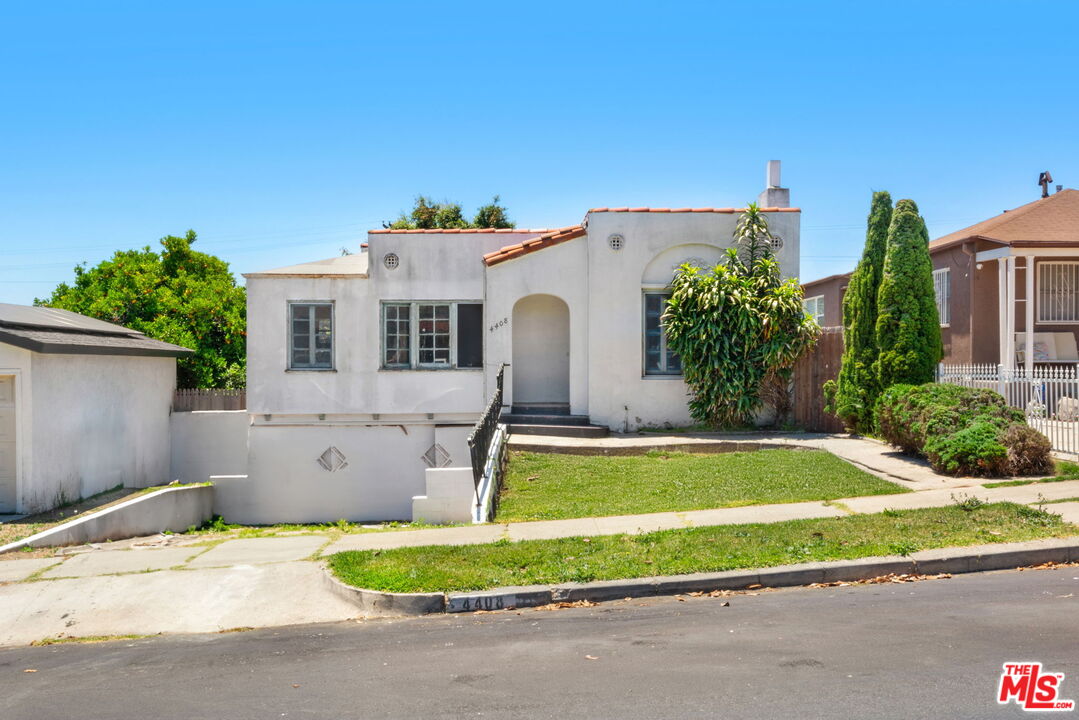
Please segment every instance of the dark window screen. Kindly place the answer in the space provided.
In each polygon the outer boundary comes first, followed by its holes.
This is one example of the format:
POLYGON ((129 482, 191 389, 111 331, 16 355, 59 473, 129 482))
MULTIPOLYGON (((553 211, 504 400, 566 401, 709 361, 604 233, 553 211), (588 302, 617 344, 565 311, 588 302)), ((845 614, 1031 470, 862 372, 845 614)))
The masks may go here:
POLYGON ((483 364, 483 304, 462 304, 457 304, 457 368, 480 368, 483 364))

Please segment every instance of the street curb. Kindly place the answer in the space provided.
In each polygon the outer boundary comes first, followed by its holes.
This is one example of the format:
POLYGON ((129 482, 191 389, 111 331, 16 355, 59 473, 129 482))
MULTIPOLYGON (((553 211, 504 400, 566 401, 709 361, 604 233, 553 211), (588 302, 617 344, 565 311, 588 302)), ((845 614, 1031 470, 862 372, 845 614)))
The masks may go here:
POLYGON ((331 590, 340 597, 355 604, 369 616, 400 616, 510 609, 580 601, 599 602, 619 599, 765 587, 785 587, 834 582, 849 582, 896 574, 958 574, 1034 566, 1052 562, 1079 562, 1079 537, 1013 543, 920 551, 907 557, 891 556, 779 566, 757 569, 554 585, 498 588, 484 591, 440 593, 391 593, 352 587, 338 580, 324 564, 324 576, 331 590))

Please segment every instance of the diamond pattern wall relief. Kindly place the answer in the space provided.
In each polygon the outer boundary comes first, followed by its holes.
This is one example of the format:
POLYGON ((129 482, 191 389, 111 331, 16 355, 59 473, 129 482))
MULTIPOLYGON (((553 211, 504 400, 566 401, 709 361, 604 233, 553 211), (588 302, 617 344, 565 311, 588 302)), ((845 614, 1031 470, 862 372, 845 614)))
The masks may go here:
POLYGON ((451 458, 448 452, 439 444, 435 443, 421 456, 428 467, 435 468, 447 467, 451 463, 451 458))
POLYGON ((348 466, 348 462, 343 453, 333 446, 329 446, 318 458, 317 461, 322 468, 332 473, 343 469, 348 466))

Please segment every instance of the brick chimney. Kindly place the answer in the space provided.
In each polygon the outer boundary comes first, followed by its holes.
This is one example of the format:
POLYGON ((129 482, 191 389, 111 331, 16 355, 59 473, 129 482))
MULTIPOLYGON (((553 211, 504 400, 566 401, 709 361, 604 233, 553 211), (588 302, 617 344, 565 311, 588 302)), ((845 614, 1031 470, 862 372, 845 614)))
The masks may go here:
POLYGON ((778 160, 771 160, 767 162, 766 181, 766 189, 759 194, 757 202, 760 207, 790 207, 790 190, 781 186, 780 172, 782 163, 778 160))

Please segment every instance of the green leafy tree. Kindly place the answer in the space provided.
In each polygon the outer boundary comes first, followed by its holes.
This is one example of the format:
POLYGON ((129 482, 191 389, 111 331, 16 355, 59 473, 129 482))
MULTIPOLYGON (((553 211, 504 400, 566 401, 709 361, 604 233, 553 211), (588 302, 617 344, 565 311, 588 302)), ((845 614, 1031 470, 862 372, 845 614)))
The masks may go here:
POLYGON ((168 236, 161 240, 162 252, 155 252, 148 246, 138 250, 118 251, 109 259, 92 268, 76 266, 73 284, 61 283, 46 300, 37 299, 34 303, 72 311, 137 330, 152 338, 194 349, 194 355, 178 359, 178 386, 182 388, 244 388, 246 359, 246 290, 237 284, 226 263, 215 256, 191 250, 197 238, 193 230, 183 237, 168 236))
POLYGON ((727 250, 724 261, 709 272, 684 264, 675 275, 664 320, 669 347, 680 356, 684 379, 691 389, 690 412, 696 421, 715 426, 743 425, 752 422, 765 396, 779 395, 786 399, 793 364, 812 345, 820 331, 815 322, 803 311, 801 287, 795 279, 782 280, 779 266, 772 253, 771 238, 764 215, 752 204, 740 220, 735 234, 736 246, 727 250))
POLYGON ((500 204, 500 196, 495 195, 490 203, 482 206, 478 209, 470 227, 479 228, 493 228, 506 229, 515 227, 515 223, 509 220, 506 208, 500 204))
POLYGON ((943 355, 938 311, 936 306, 927 229, 914 201, 905 199, 897 202, 889 225, 887 249, 877 302, 878 310, 876 333, 879 356, 875 365, 879 388, 884 389, 899 383, 920 384, 934 381, 936 367, 943 355))
POLYGON ((892 199, 888 192, 881 191, 873 194, 867 225, 866 241, 862 257, 850 278, 843 302, 844 350, 837 380, 826 384, 825 394, 829 399, 829 410, 839 417, 848 429, 854 432, 864 433, 873 430, 874 407, 881 390, 874 366, 878 357, 877 332, 877 297, 882 277, 887 247, 888 231, 892 215, 892 199))
POLYGON ((408 213, 403 213, 393 222, 385 226, 394 229, 456 229, 479 228, 512 228, 516 225, 508 219, 506 208, 499 204, 500 198, 496 195, 490 203, 479 208, 472 223, 465 219, 461 205, 457 203, 447 202, 437 203, 427 196, 419 195, 416 199, 412 210, 408 213))

